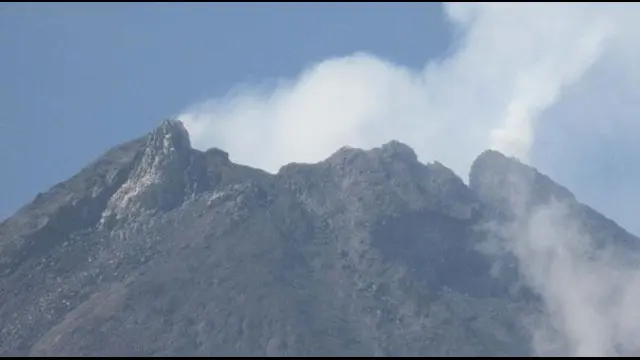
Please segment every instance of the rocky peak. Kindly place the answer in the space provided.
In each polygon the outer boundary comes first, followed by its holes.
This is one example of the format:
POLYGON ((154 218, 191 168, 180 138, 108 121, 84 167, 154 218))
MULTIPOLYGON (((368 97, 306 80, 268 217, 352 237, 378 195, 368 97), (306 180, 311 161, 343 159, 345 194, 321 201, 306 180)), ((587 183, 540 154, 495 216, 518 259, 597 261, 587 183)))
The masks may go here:
POLYGON ((367 208, 366 212, 393 212, 428 208, 441 210, 453 216, 464 218, 470 217, 478 202, 474 194, 454 172, 439 163, 425 165, 418 161, 415 151, 406 144, 394 140, 369 150, 347 147, 343 147, 320 164, 291 164, 282 168, 279 174, 294 191, 304 198, 304 202, 321 212, 331 208, 352 208, 356 212, 367 208))
POLYGON ((153 150, 162 153, 168 153, 172 151, 183 152, 188 152, 191 148, 189 134, 181 121, 179 120, 166 119, 162 121, 160 125, 153 131, 149 134, 148 139, 147 146, 153 150))
POLYGON ((417 156, 414 150, 407 145, 396 140, 392 140, 380 146, 367 151, 362 149, 348 146, 342 147, 328 158, 326 162, 335 166, 342 165, 352 166, 358 164, 362 166, 370 166, 378 162, 394 162, 410 164, 417 163, 417 156))
POLYGON ((407 145, 396 140, 392 140, 384 144, 379 148, 373 150, 374 153, 378 153, 385 157, 392 159, 410 162, 417 162, 417 156, 415 152, 412 148, 407 145))
POLYGON ((210 148, 205 152, 205 156, 208 160, 210 162, 217 165, 227 165, 231 163, 230 158, 229 160, 229 155, 227 152, 217 148, 210 148))
POLYGON ((118 218, 133 216, 145 211, 165 210, 177 206, 184 198, 189 179, 186 173, 187 169, 191 166, 193 154, 188 133, 181 121, 177 120, 164 120, 158 127, 148 134, 144 150, 130 177, 114 195, 109 202, 103 216, 103 222, 113 217, 118 218))
POLYGON ((495 150, 486 150, 478 156, 472 165, 469 177, 469 186, 484 203, 492 205, 497 211, 503 214, 509 214, 513 212, 528 212, 532 207, 549 201, 553 199, 560 201, 575 201, 575 197, 569 190, 555 182, 545 175, 540 173, 534 168, 524 164, 514 157, 508 157, 495 150))

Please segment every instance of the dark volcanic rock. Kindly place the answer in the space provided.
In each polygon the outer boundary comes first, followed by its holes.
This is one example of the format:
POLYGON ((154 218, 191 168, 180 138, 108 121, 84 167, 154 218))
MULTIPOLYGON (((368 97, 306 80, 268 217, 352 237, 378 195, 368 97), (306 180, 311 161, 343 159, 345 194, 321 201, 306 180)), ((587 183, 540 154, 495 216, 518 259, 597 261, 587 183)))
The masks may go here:
POLYGON ((191 149, 187 132, 179 121, 166 121, 147 136, 114 148, 69 180, 53 187, 0 225, 0 355, 103 356, 249 356, 486 355, 518 356, 531 354, 524 319, 541 304, 521 287, 513 260, 480 251, 489 236, 479 225, 494 218, 508 218, 513 175, 526 180, 534 192, 527 198, 525 209, 553 197, 573 201, 598 234, 631 242, 637 240, 600 215, 578 204, 569 192, 536 171, 493 151, 482 154, 472 168, 470 187, 441 163, 421 164, 410 147, 395 141, 369 151, 344 147, 320 164, 288 164, 276 175, 232 163, 225 152, 216 148, 203 152, 191 149), (507 271, 495 272, 496 263, 504 263, 507 271))

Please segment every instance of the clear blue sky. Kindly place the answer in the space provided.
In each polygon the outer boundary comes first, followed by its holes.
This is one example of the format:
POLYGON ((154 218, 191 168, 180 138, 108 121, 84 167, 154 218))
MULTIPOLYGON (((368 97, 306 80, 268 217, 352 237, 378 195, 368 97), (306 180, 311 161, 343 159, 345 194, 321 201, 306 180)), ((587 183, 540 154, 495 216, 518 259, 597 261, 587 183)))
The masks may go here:
POLYGON ((414 68, 421 68, 426 58, 442 54, 449 42, 449 29, 439 4, 260 4, 97 3, 87 4, 4 4, 0 5, 0 127, 0 218, 5 218, 32 199, 36 194, 71 176, 110 147, 148 132, 163 118, 177 113, 195 102, 223 94, 235 84, 294 75, 311 63, 363 50, 414 68))

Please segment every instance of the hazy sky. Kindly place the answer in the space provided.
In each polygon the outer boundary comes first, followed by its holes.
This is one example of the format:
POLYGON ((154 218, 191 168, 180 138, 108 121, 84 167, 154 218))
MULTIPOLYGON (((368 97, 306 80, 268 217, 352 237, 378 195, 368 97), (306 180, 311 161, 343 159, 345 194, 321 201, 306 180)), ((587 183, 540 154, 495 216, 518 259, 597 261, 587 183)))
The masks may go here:
POLYGON ((493 147, 521 157, 572 190, 582 200, 639 234, 636 215, 640 209, 637 118, 640 93, 631 88, 638 73, 630 72, 638 52, 620 50, 637 36, 634 25, 612 29, 612 25, 634 23, 624 17, 639 7, 600 9, 585 5, 527 8, 514 5, 451 6, 446 11, 438 4, 93 4, 0 4, 0 169, 0 219, 5 217, 59 181, 65 180, 113 145, 146 133, 165 117, 183 114, 197 147, 219 146, 228 150, 234 160, 273 170, 284 162, 298 160, 317 161, 342 145, 374 146, 393 137, 414 146, 423 161, 441 160, 464 178, 467 165, 484 148, 493 147), (268 128, 264 146, 251 137, 268 128))

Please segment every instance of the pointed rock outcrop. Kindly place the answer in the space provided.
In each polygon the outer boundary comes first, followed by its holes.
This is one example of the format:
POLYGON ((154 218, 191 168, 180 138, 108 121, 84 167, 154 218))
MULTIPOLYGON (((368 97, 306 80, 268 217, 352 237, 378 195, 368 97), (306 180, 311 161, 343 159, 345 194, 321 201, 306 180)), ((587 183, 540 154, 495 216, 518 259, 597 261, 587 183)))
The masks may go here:
POLYGON ((188 133, 181 121, 177 120, 164 120, 161 125, 148 135, 142 154, 129 178, 111 198, 103 215, 103 222, 113 218, 118 219, 128 215, 134 216, 144 212, 152 212, 158 210, 168 210, 178 205, 183 201, 189 180, 186 171, 190 166, 193 154, 188 133))

